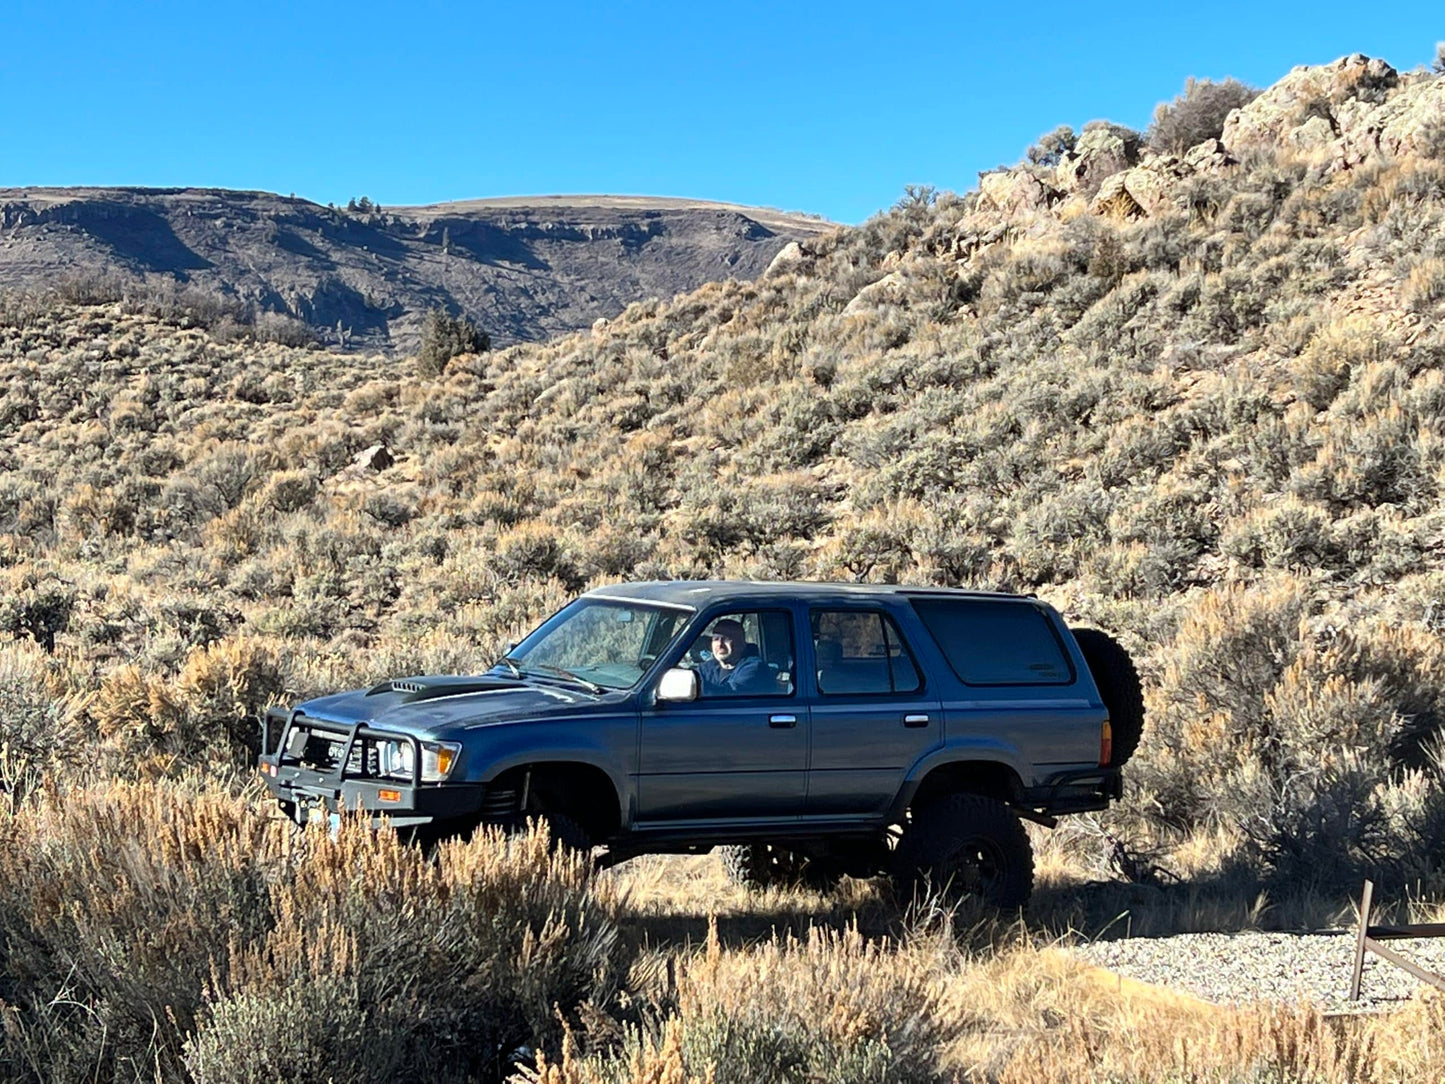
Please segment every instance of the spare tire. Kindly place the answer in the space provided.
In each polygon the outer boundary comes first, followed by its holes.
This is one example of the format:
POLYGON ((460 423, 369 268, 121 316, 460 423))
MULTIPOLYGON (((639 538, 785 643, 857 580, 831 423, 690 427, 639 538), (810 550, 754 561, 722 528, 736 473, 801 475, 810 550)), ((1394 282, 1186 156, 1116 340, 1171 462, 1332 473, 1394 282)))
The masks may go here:
POLYGON ((1078 628, 1071 631, 1088 665, 1104 704, 1108 708, 1112 734, 1112 755, 1108 766, 1117 767, 1124 765, 1136 750, 1142 736, 1145 712, 1141 682, 1129 652, 1113 637, 1099 629, 1078 628))

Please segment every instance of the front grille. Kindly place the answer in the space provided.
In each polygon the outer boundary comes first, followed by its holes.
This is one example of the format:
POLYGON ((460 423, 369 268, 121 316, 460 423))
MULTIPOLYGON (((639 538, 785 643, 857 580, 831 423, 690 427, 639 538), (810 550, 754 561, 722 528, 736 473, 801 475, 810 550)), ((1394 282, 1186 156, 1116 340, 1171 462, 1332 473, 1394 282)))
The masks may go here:
MULTIPOLYGON (((348 735, 325 729, 310 729, 299 723, 289 735, 283 759, 326 774, 335 771, 347 745, 348 735)), ((353 745, 345 767, 345 775, 352 777, 381 778, 378 738, 360 737, 353 745)))

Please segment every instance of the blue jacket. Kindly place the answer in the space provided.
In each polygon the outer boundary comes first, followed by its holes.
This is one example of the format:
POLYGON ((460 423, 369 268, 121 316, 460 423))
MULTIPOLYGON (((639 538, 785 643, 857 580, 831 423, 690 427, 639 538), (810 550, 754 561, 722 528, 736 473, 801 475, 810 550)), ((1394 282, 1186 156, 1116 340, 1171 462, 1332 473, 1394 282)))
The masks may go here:
POLYGON ((776 683, 771 671, 763 662, 754 645, 748 644, 743 657, 733 669, 724 669, 715 658, 706 659, 699 668, 703 695, 725 696, 730 695, 758 695, 776 690, 776 683))

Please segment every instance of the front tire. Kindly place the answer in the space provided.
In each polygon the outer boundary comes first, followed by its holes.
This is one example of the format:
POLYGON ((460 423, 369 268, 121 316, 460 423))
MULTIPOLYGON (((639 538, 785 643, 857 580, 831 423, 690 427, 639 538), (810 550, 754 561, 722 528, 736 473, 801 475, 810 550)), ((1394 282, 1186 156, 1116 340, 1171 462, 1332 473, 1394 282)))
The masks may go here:
POLYGON ((904 899, 913 899, 932 892, 954 901, 970 896, 991 907, 1007 911, 1025 906, 1031 894, 1034 870, 1031 844, 1021 822, 1001 801, 980 795, 955 793, 918 809, 894 852, 894 881, 904 899))
POLYGON ((550 850, 555 853, 559 851, 589 855, 593 848, 593 843, 589 835, 579 822, 564 814, 552 812, 528 813, 520 823, 519 830, 524 830, 535 820, 548 829, 550 840, 550 850))

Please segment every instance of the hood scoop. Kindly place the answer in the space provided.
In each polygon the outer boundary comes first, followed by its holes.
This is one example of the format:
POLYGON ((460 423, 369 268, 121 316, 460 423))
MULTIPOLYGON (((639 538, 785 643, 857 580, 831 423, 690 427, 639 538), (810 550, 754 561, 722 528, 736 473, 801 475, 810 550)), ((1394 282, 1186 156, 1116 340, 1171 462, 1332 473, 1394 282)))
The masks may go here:
POLYGON ((440 675, 394 679, 380 683, 367 692, 367 697, 385 695, 398 696, 400 703, 409 703, 442 697, 518 688, 522 687, 523 683, 502 678, 440 675))

